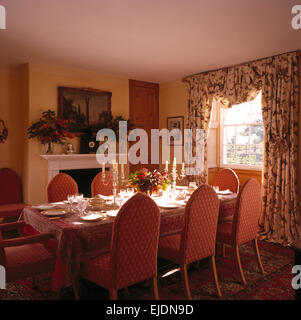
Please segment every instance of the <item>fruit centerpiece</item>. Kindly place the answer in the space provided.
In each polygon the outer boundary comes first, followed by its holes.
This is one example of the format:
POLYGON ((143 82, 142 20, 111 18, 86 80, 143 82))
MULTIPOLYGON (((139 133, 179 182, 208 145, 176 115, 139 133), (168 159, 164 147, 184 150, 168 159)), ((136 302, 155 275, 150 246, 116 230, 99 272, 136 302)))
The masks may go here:
POLYGON ((134 188, 139 192, 144 192, 157 193, 161 190, 166 190, 166 188, 170 185, 170 181, 168 178, 168 172, 166 171, 161 172, 157 170, 155 170, 152 172, 145 168, 143 168, 130 174, 129 178, 129 182, 130 186, 134 188))

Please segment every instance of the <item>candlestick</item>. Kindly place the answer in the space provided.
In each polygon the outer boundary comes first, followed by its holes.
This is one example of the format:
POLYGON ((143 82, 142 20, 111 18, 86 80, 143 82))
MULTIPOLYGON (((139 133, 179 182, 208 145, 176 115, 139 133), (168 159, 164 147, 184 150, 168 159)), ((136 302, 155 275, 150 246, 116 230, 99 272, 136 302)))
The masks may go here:
POLYGON ((104 185, 108 185, 109 181, 110 180, 106 181, 105 167, 105 163, 102 163, 102 182, 104 185))
POLYGON ((168 161, 166 161, 165 166, 165 170, 168 171, 168 161))
POLYGON ((176 167, 176 157, 174 157, 173 163, 173 167, 176 167))
POLYGON ((118 177, 118 164, 114 162, 112 163, 113 179, 113 191, 114 203, 113 201, 114 205, 118 204, 116 202, 117 193, 118 177))

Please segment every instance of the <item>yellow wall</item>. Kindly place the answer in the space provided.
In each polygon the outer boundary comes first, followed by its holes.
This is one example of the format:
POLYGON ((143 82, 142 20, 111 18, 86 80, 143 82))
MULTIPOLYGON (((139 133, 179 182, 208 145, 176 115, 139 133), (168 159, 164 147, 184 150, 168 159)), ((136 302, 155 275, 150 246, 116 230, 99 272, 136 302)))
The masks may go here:
POLYGON ((20 74, 20 68, 16 67, 8 67, 0 69, 0 117, 4 120, 5 124, 8 129, 8 138, 6 142, 0 145, 0 168, 5 167, 9 167, 14 170, 21 176, 22 170, 22 166, 21 157, 22 153, 21 134, 21 124, 22 118, 21 114, 22 110, 21 105, 21 97, 20 93, 21 89, 20 74))
MULTIPOLYGON (((56 66, 41 64, 28 64, 28 82, 29 86, 28 91, 28 118, 24 119, 26 123, 26 128, 33 122, 37 121, 43 111, 49 108, 57 111, 57 89, 59 86, 82 87, 89 87, 112 92, 112 113, 115 115, 121 115, 127 119, 129 115, 129 96, 128 79, 109 76, 98 73, 77 69, 73 69, 56 66)), ((24 171, 26 172, 23 179, 24 187, 24 196, 26 201, 31 204, 41 203, 45 201, 45 189, 48 179, 47 162, 40 157, 45 151, 43 146, 36 139, 30 140, 26 139, 25 143, 28 154, 28 161, 25 165, 24 171)), ((59 144, 54 149, 55 153, 62 153, 63 149, 59 144)), ((80 146, 76 137, 73 141, 77 152, 80 146)))

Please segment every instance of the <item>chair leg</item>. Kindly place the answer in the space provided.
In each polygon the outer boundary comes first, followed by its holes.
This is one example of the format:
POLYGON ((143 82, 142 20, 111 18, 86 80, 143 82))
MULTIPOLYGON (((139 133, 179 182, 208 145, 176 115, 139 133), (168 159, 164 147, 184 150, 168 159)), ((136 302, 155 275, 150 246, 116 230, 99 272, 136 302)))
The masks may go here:
POLYGON ((219 284, 217 273, 215 260, 215 256, 211 256, 210 258, 209 256, 210 266, 214 279, 216 288, 218 296, 221 297, 222 297, 222 296, 219 284))
POLYGON ((239 246, 237 246, 235 247, 236 259, 237 267, 238 267, 242 283, 244 284, 242 285, 246 285, 246 281, 244 276, 241 264, 240 256, 239 251, 239 246))
POLYGON ((252 241, 254 250, 256 257, 258 266, 262 274, 266 274, 265 273, 262 263, 261 258, 259 252, 258 246, 257 239, 255 239, 252 241))
POLYGON ((38 288, 36 281, 36 277, 34 276, 32 276, 32 285, 34 290, 37 290, 38 288))
POLYGON ((187 266, 186 264, 182 266, 181 265, 182 280, 184 284, 186 295, 188 300, 191 300, 192 299, 190 290, 188 277, 187 272, 187 266))
POLYGON ((78 278, 73 278, 72 281, 72 285, 75 298, 75 300, 80 300, 79 288, 78 279, 78 278))
POLYGON ((118 298, 117 294, 117 290, 110 290, 109 292, 110 296, 110 300, 117 300, 118 298))
POLYGON ((152 280, 153 290, 155 300, 159 300, 159 296, 157 282, 157 278, 155 275, 152 280))

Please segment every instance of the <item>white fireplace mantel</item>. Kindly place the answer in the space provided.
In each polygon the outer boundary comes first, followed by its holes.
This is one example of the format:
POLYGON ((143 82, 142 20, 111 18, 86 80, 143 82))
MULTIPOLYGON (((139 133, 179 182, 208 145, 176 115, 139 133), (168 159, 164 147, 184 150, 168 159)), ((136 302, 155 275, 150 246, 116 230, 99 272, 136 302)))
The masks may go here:
MULTIPOLYGON (((41 155, 42 158, 48 161, 48 181, 49 181, 62 170, 90 169, 101 168, 101 164, 99 164, 96 158, 96 154, 73 154, 71 155, 41 155)), ((105 168, 111 169, 111 164, 106 163, 105 168)))

